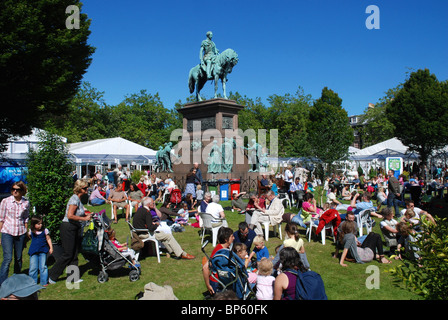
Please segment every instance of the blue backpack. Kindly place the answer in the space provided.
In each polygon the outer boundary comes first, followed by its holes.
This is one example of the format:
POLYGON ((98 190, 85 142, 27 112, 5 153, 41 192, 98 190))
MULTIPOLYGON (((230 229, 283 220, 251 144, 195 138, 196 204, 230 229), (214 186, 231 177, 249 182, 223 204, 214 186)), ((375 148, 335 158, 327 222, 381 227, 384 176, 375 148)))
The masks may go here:
POLYGON ((295 295, 294 300, 327 300, 327 298, 323 281, 320 275, 314 271, 300 272, 289 269, 287 271, 297 276, 295 295))

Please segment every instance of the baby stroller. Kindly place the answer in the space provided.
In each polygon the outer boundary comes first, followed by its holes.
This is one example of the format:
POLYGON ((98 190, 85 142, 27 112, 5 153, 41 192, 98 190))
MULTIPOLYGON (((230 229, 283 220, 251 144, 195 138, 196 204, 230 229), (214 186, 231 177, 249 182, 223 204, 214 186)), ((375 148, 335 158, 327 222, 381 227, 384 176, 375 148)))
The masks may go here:
POLYGON ((207 258, 210 267, 211 277, 217 281, 219 285, 219 291, 233 290, 239 299, 244 300, 255 300, 255 294, 250 285, 248 278, 248 274, 243 261, 230 249, 223 248, 217 251, 211 260, 204 250, 209 241, 207 240, 202 247, 203 252, 207 258), (216 278, 215 274, 219 275, 216 278))
POLYGON ((176 209, 179 203, 180 204, 182 201, 182 193, 180 189, 174 189, 171 191, 170 198, 170 202, 175 205, 174 206, 176 209))
POLYGON ((133 265, 132 261, 118 250, 109 239, 106 231, 110 225, 110 222, 104 210, 99 213, 93 215, 94 228, 96 232, 98 240, 98 253, 101 269, 96 280, 100 283, 104 283, 107 282, 109 277, 107 271, 119 269, 128 263, 130 268, 129 277, 130 281, 133 282, 139 280, 141 272, 139 268, 133 265))

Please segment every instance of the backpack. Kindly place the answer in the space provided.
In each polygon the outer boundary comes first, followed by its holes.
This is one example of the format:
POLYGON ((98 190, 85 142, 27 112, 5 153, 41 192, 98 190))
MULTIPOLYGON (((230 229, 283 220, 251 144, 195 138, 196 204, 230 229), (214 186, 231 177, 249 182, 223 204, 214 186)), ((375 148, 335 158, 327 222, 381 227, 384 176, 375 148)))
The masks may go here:
POLYGON ((300 272, 288 269, 287 271, 297 276, 295 295, 294 300, 327 300, 327 298, 323 281, 320 275, 314 271, 300 272))

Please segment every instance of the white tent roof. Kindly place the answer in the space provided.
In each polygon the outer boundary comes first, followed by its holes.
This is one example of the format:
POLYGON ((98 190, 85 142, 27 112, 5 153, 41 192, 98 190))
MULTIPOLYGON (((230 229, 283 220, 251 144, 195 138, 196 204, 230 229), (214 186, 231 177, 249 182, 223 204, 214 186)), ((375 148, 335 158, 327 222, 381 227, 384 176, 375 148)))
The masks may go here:
POLYGON ((135 155, 140 154, 142 155, 155 156, 156 151, 125 139, 119 137, 114 138, 101 139, 84 142, 81 142, 68 144, 69 152, 75 154, 112 154, 135 155))
MULTIPOLYGON (((31 150, 35 150, 40 142, 39 134, 44 133, 45 131, 37 128, 33 128, 31 134, 27 136, 16 136, 11 138, 8 143, 6 149, 0 156, 2 160, 7 161, 4 163, 10 163, 16 165, 23 165, 26 158, 27 153, 31 150)), ((67 140, 64 136, 59 138, 65 143, 67 140)))
POLYGON ((398 154, 405 154, 409 148, 407 146, 403 145, 401 141, 396 138, 393 138, 360 150, 353 155, 382 155, 391 154, 389 155, 398 154))
POLYGON ((119 137, 114 138, 101 139, 83 142, 68 144, 69 153, 75 157, 77 163, 96 162, 96 163, 107 162, 118 162, 122 163, 131 162, 144 162, 148 163, 148 160, 152 160, 155 159, 156 151, 125 139, 119 137))

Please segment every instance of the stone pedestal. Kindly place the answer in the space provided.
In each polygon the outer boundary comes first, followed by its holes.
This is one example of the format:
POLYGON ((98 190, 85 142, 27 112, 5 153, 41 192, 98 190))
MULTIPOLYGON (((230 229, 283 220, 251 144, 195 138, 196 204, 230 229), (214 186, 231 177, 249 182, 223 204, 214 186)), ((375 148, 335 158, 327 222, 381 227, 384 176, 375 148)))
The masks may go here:
POLYGON ((244 106, 238 105, 234 100, 220 99, 213 99, 204 101, 186 104, 184 107, 178 110, 183 116, 183 136, 179 137, 179 141, 175 150, 176 154, 182 156, 181 161, 175 161, 173 167, 175 177, 185 177, 196 161, 198 163, 204 180, 219 179, 239 179, 247 176, 249 167, 247 158, 240 146, 244 145, 244 138, 239 135, 238 128, 238 112, 242 110, 244 106), (232 149, 233 155, 233 166, 231 172, 227 173, 212 173, 208 172, 208 168, 207 159, 214 141, 220 148, 226 138, 235 138, 236 148, 232 149), (192 145, 196 142, 200 145, 197 149, 192 149, 192 145))

